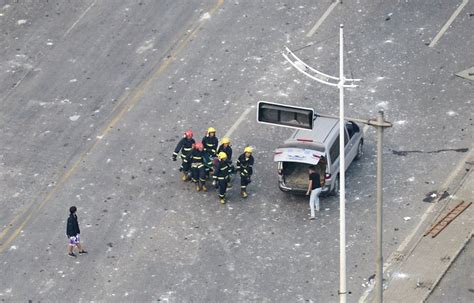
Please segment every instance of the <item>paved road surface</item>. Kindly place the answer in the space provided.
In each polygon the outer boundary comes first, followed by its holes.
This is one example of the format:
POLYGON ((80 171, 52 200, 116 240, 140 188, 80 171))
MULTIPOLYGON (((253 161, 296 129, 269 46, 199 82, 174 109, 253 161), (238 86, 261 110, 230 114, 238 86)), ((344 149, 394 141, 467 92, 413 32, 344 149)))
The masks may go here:
MULTIPOLYGON (((0 278, 0 300, 110 300, 190 302, 302 301, 337 302, 338 278, 338 219, 337 198, 324 198, 317 220, 310 223, 306 198, 287 195, 277 190, 272 151, 290 134, 290 130, 256 124, 255 109, 248 111, 259 99, 315 107, 319 113, 337 113, 337 90, 314 83, 292 70, 279 53, 285 44, 294 50, 311 42, 315 43, 297 54, 311 65, 331 74, 337 73, 337 34, 339 23, 345 23, 348 76, 365 79, 361 87, 346 92, 347 116, 372 117, 382 107, 395 126, 387 132, 384 149, 385 257, 395 250, 410 232, 429 204, 422 201, 427 193, 438 189, 472 142, 472 82, 453 76, 472 65, 471 27, 474 5, 470 2, 434 47, 427 47, 458 5, 444 1, 419 1, 411 3, 361 1, 337 6, 311 38, 306 35, 329 6, 331 1, 298 1, 289 3, 268 1, 110 1, 38 2, 11 3, 0 8, 0 194, 0 261, 3 274, 0 278), (229 193, 229 203, 221 207, 214 192, 198 193, 180 181, 176 163, 170 161, 171 153, 183 131, 192 126, 198 138, 210 124, 217 128, 220 138, 244 114, 231 136, 236 155, 248 144, 255 146, 255 175, 247 201, 240 200, 237 185, 229 193), (66 257, 65 219, 70 205, 78 205, 82 236, 90 254, 74 260, 66 257)), ((364 157, 347 171, 347 244, 349 301, 355 302, 367 287, 367 278, 374 273, 375 203, 375 134, 368 130, 364 157)))

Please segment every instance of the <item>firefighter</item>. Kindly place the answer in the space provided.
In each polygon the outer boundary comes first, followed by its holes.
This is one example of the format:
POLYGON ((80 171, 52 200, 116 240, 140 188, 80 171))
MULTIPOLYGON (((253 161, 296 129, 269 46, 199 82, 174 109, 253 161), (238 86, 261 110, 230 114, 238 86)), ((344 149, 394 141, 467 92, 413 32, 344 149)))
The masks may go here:
POLYGON ((216 129, 212 127, 209 127, 206 136, 202 138, 202 143, 204 146, 204 151, 211 157, 215 157, 217 153, 218 143, 218 139, 216 136, 216 129))
POLYGON ((191 170, 191 178, 192 182, 196 184, 196 191, 207 191, 205 184, 206 180, 205 163, 205 156, 204 147, 202 143, 196 143, 192 151, 188 156, 188 160, 190 164, 191 170))
POLYGON ((230 145, 230 139, 226 137, 224 137, 221 142, 221 144, 218 149, 217 151, 218 155, 220 152, 225 152, 227 156, 227 160, 231 165, 232 161, 232 149, 230 145))
POLYGON ((248 198, 247 189, 247 185, 250 184, 253 171, 254 158, 252 155, 253 149, 249 146, 244 148, 244 153, 240 155, 236 163, 236 169, 240 172, 241 184, 241 194, 243 198, 248 198))
POLYGON ((216 181, 219 191, 219 195, 221 205, 226 203, 225 196, 227 188, 229 177, 229 166, 227 160, 227 154, 224 152, 220 152, 218 155, 218 162, 213 175, 214 181, 216 181))
POLYGON ((180 140, 175 149, 172 156, 172 160, 176 162, 178 154, 181 153, 182 164, 181 165, 180 170, 183 174, 182 178, 183 182, 188 180, 188 173, 190 168, 190 164, 188 160, 188 156, 190 152, 191 152, 193 148, 193 144, 195 144, 195 140, 193 138, 193 134, 192 130, 188 130, 184 133, 184 137, 180 140))
POLYGON ((205 155, 206 159, 205 168, 206 174, 206 178, 208 178, 210 174, 210 172, 212 168, 212 161, 214 157, 216 157, 218 145, 218 139, 216 136, 216 129, 212 127, 209 127, 206 136, 202 138, 202 143, 204 147, 205 155))

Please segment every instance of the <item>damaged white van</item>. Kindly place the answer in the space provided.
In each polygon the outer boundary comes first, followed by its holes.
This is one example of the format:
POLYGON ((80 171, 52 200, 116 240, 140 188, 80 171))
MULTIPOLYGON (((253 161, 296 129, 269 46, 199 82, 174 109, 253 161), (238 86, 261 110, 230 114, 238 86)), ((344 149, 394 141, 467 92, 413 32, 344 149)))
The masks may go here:
MULTIPOLYGON (((277 164, 279 179, 279 187, 283 192, 305 193, 307 189, 309 180, 308 169, 310 165, 315 165, 320 175, 325 177, 325 184, 321 193, 337 195, 339 188, 339 120, 334 118, 329 118, 317 116, 314 121, 313 130, 297 130, 280 147, 275 150, 274 159, 277 164)), ((353 161, 358 159, 362 156, 363 148, 363 134, 361 128, 357 123, 349 121, 345 121, 345 131, 344 135, 345 143, 345 165, 347 169, 353 161)))

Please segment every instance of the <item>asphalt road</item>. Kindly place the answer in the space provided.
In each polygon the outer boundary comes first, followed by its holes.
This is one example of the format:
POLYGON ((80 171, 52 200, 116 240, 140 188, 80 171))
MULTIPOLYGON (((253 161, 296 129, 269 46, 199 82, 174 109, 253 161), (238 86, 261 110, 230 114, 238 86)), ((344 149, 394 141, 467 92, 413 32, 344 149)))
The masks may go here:
MULTIPOLYGON (((311 38, 306 35, 329 6, 331 1, 294 1, 290 3, 267 1, 108 1, 27 2, 11 3, 0 8, 0 265, 0 300, 62 301, 69 297, 79 301, 99 300, 193 302, 268 302, 295 301, 334 302, 338 296, 338 198, 324 198, 316 221, 309 221, 308 199, 279 192, 272 152, 292 131, 256 124, 254 107, 258 99, 313 107, 320 113, 337 114, 337 90, 314 83, 289 67, 280 54, 284 44, 294 50, 311 42, 314 44, 296 53, 309 64, 329 74, 337 74, 338 24, 345 23, 347 76, 364 79, 360 88, 346 91, 346 115, 371 118, 381 107, 395 126, 386 132, 384 150, 384 256, 390 255, 411 231, 429 204, 422 201, 427 193, 438 189, 472 143, 472 82, 453 75, 472 66, 472 28, 474 3, 469 3, 434 47, 427 47, 459 4, 444 1, 388 2, 361 1, 339 4, 311 38), (241 122, 230 136, 237 156, 248 143, 255 147, 255 175, 245 202, 239 196, 237 182, 229 194, 229 204, 219 205, 216 192, 199 193, 179 179, 178 165, 169 158, 183 131, 190 127, 200 139, 208 126, 216 127, 221 138, 239 118, 241 122), (90 254, 73 259, 66 256, 65 223, 70 205, 77 205, 83 240, 90 254)), ((355 302, 365 290, 375 267, 375 132, 367 130, 364 157, 347 170, 347 245, 349 302, 355 302)))

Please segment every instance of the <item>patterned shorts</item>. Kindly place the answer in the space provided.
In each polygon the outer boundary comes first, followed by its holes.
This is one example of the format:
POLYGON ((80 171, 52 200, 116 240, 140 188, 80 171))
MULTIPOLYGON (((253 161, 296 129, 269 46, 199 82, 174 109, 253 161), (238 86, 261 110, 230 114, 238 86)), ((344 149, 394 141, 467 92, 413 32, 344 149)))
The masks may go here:
POLYGON ((79 242, 80 244, 80 236, 78 233, 78 235, 70 237, 69 240, 69 245, 72 246, 76 246, 79 242))

